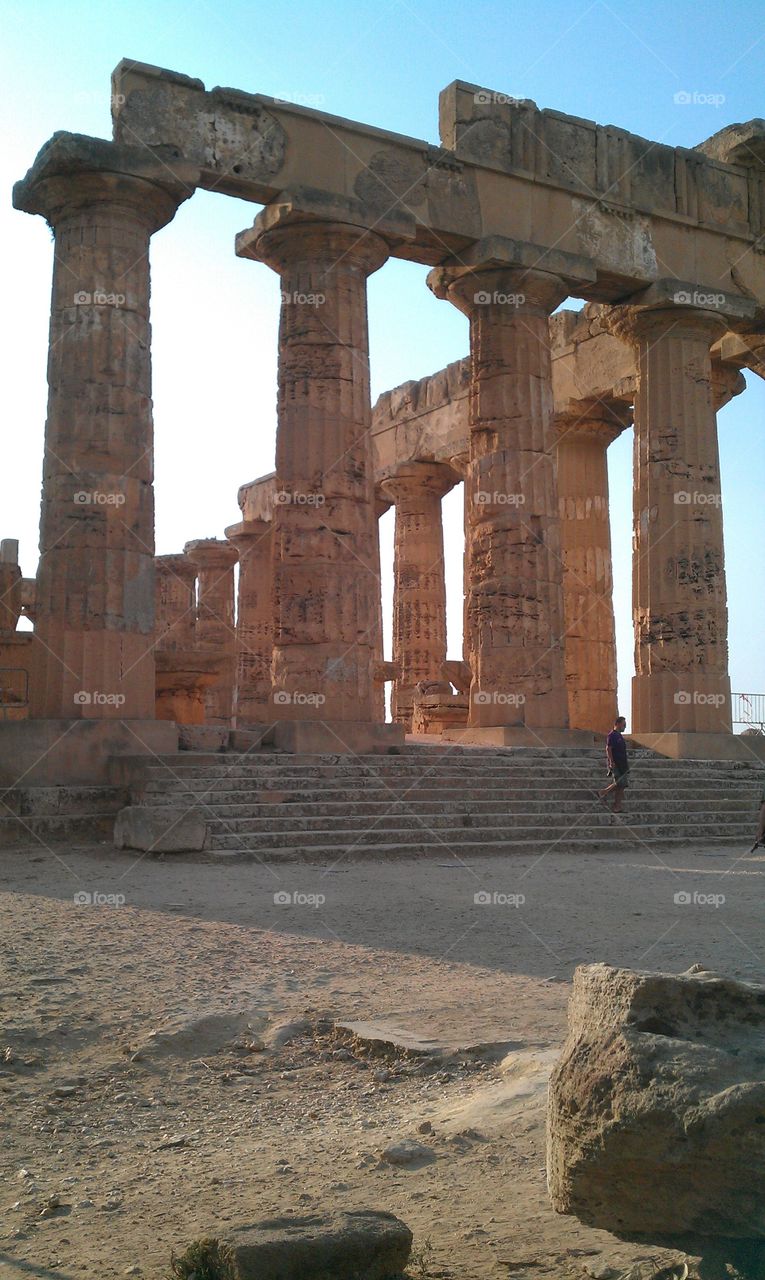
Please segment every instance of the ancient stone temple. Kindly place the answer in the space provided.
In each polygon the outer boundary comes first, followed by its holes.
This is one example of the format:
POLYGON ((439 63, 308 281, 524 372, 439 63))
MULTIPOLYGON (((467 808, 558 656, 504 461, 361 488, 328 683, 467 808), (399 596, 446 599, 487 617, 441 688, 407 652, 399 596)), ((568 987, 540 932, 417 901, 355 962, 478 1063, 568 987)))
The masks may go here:
POLYGON ((178 724, 266 734, 282 750, 389 750, 413 727, 454 741, 539 746, 590 744, 613 721, 617 694, 606 450, 622 431, 634 427, 633 738, 670 756, 733 756, 724 549, 716 412, 743 388, 742 367, 762 373, 765 341, 765 154, 761 121, 724 130, 694 150, 668 147, 456 81, 441 94, 437 145, 264 97, 223 89, 162 69, 125 61, 113 73, 114 140, 56 133, 13 192, 16 209, 45 217, 56 235, 39 565, 35 586, 23 589, 15 549, 3 543, 3 663, 27 676, 16 722, 0 726, 19 762, 40 777, 93 776, 107 755, 175 750, 178 724), (149 241, 198 187, 263 206, 235 241, 243 272, 270 269, 281 295, 275 473, 241 485, 240 519, 219 538, 190 537, 183 552, 154 558, 149 241), (424 264, 432 293, 468 317, 469 356, 429 378, 370 399, 367 281, 392 256, 424 264), (441 499, 458 484, 465 486, 464 639, 462 661, 448 660, 441 499), (383 655, 378 518, 396 509, 392 660, 383 655), (21 642, 16 624, 25 598, 35 631, 21 642), (392 681, 392 723, 384 723, 384 682, 392 681))

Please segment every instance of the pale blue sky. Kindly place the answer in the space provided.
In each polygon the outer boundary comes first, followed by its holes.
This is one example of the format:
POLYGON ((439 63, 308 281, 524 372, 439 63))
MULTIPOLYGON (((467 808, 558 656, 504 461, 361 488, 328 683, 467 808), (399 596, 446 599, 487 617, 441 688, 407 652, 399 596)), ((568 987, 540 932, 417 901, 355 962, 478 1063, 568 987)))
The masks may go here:
MULTIPOLYGON (((36 566, 51 261, 50 235, 43 221, 10 209, 10 185, 23 174, 44 141, 58 128, 109 137, 109 75, 122 56, 158 64, 219 84, 279 96, 436 143, 438 91, 457 78, 675 145, 692 146, 727 124, 765 114, 763 6, 732 0, 723 8, 666 0, 456 3, 452 0, 263 4, 131 0, 131 5, 28 0, 0 5, 4 42, 0 60, 4 100, 1 223, 6 330, 2 399, 6 464, 0 472, 0 537, 19 537, 23 572, 31 576, 36 566), (679 105, 674 98, 680 92, 725 99, 720 105, 679 105)), ((158 553, 176 551, 191 537, 218 536, 237 519, 236 487, 273 467, 278 280, 269 269, 234 257, 233 235, 252 222, 257 206, 200 191, 152 242, 158 553)), ((719 416, 730 601, 732 679, 735 689, 763 691, 763 570, 765 450, 765 385, 748 374, 748 391, 719 416)), ((373 393, 434 371, 467 352, 467 321, 451 307, 432 298, 425 286, 426 268, 391 260, 369 283, 373 393)), ((628 716, 632 647, 630 610, 631 442, 630 432, 610 449, 621 704, 628 716)), ((450 657, 460 657, 462 516, 459 493, 444 500, 449 595, 450 657)), ((383 564, 392 564, 392 515, 382 521, 383 564)))

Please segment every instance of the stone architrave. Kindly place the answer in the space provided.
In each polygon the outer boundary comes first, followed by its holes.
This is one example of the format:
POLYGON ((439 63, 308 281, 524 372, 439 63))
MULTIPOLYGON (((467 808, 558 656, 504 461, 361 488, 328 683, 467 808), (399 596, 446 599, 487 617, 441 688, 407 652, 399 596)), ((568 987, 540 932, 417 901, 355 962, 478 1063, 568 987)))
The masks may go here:
POLYGON ((448 298, 469 317, 471 358, 470 447, 468 474, 468 593, 466 629, 472 672, 470 726, 512 725, 537 730, 569 727, 563 659, 563 595, 548 317, 569 292, 566 284, 555 274, 532 269, 493 266, 485 269, 437 268, 428 279, 436 295, 448 298))
POLYGON ((42 149, 28 175, 14 187, 14 207, 46 218, 56 234, 48 370, 49 393, 46 429, 36 615, 32 716, 39 717, 149 719, 155 717, 153 440, 149 306, 149 243, 151 235, 172 219, 178 207, 193 191, 199 171, 181 160, 159 158, 150 151, 73 134, 58 134, 42 149))
POLYGON ((396 516, 395 537, 393 621, 393 661, 398 671, 393 690, 392 719, 411 729, 415 686, 422 681, 443 681, 447 649, 446 618, 446 594, 441 499, 455 484, 455 475, 444 465, 422 461, 403 465, 393 477, 384 481, 381 488, 394 500, 396 516))
POLYGON ((726 330, 725 318, 715 311, 667 301, 663 304, 615 308, 609 319, 615 334, 635 345, 638 365, 635 416, 633 512, 633 613, 635 636, 635 670, 631 730, 635 733, 730 733, 732 728, 731 690, 728 671, 727 606, 720 471, 710 346, 726 330))
POLYGON ((557 441, 557 470, 563 574, 565 637, 564 656, 570 728, 606 733, 612 726, 617 713, 617 676, 607 458, 607 448, 631 421, 628 408, 597 402, 575 404, 570 413, 556 415, 557 441))
POLYGON ((184 552, 197 570, 198 596, 196 634, 198 643, 205 649, 215 651, 221 662, 217 679, 206 692, 206 723, 212 725, 232 725, 236 654, 234 567, 239 556, 236 548, 226 541, 213 539, 200 539, 185 543, 184 552))
POLYGON ((370 432, 371 420, 366 281, 387 260, 388 246, 379 235, 345 223, 314 221, 280 222, 279 208, 264 210, 251 229, 237 237, 237 254, 268 263, 280 275, 282 295, 278 366, 277 491, 273 520, 276 613, 272 673, 275 710, 280 719, 373 722, 377 703, 372 670, 377 657, 377 591, 374 486, 370 432))
POLYGON ((256 519, 242 522, 226 529, 226 536, 236 549, 239 556, 236 635, 236 672, 234 702, 234 714, 237 727, 269 722, 273 719, 274 708, 271 693, 271 667, 273 643, 273 588, 272 523, 256 519))

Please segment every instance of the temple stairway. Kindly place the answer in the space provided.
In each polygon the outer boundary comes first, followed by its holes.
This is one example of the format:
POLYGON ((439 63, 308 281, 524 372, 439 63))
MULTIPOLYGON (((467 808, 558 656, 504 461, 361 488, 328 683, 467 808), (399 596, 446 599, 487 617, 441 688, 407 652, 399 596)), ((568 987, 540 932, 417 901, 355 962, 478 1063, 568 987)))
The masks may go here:
POLYGON ((669 760, 648 752, 633 751, 631 781, 622 818, 615 822, 593 794, 607 783, 601 750, 513 750, 409 745, 392 755, 288 755, 269 751, 207 754, 186 752, 136 763, 131 801, 152 806, 198 806, 208 822, 208 849, 219 859, 298 859, 324 861, 342 856, 406 856, 430 853, 459 857, 493 852, 566 851, 607 851, 617 844, 669 848, 686 844, 748 848, 753 840, 765 772, 758 764, 669 760))

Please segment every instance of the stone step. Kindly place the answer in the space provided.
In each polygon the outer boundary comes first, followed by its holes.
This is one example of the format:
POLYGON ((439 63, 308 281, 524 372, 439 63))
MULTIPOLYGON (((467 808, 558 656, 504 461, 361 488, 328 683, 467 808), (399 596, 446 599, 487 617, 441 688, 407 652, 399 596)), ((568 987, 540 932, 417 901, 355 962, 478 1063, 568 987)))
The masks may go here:
POLYGON ((116 810, 128 803, 127 791, 122 787, 78 786, 23 787, 0 790, 0 817, 18 816, 23 818, 36 817, 101 814, 110 810, 116 810))
MULTIPOLYGON (((305 787, 243 787, 240 781, 200 779, 193 787, 176 782, 147 784, 139 790, 147 804, 162 798, 206 798, 228 803, 235 797, 242 803, 278 803, 341 803, 412 801, 446 803, 474 803, 482 800, 503 803, 528 799, 559 806, 581 800, 595 799, 595 793, 606 785, 606 778, 588 782, 563 782, 547 785, 543 782, 477 786, 453 783, 442 786, 413 784, 406 787, 383 786, 305 787)), ((630 782, 629 795, 640 799, 684 802, 705 798, 754 804, 761 791, 759 784, 726 784, 701 786, 686 784, 657 787, 644 780, 630 782)))
MULTIPOLYGON (((520 772, 527 774, 540 771, 588 772, 605 766, 605 757, 600 755, 594 760, 562 759, 550 756, 521 760, 511 756, 481 761, 467 761, 452 758, 418 761, 393 757, 367 757, 311 758, 283 755, 276 757, 255 757, 215 756, 200 758, 180 756, 142 760, 146 776, 159 772, 227 772, 242 771, 263 773, 289 772, 299 776, 310 774, 335 774, 367 772, 374 775, 386 773, 421 775, 425 772, 453 773, 520 772)), ((698 776, 716 772, 729 776, 752 772, 763 774, 762 766, 720 761, 678 761, 654 758, 647 760, 631 761, 633 768, 641 772, 660 773, 689 772, 698 776)))
MULTIPOLYGON (((196 804, 201 803, 218 816, 239 817, 251 816, 266 822, 343 818, 357 815, 372 818, 378 814, 414 812, 456 818, 471 816, 549 813, 551 808, 550 797, 537 799, 527 796, 486 799, 482 797, 461 801, 452 797, 438 804, 413 797, 372 799, 360 796, 340 801, 307 798, 304 792, 293 793, 282 801, 262 800, 244 792, 224 792, 225 799, 187 791, 145 795, 142 800, 150 806, 196 804)), ((661 796, 661 807, 655 797, 645 796, 655 802, 639 805, 639 813, 657 812, 677 815, 682 818, 688 815, 740 815, 743 820, 755 814, 758 805, 750 796, 718 798, 706 792, 703 797, 683 798, 661 796)), ((592 797, 578 795, 566 803, 562 816, 595 811, 597 803, 592 797)), ((632 802, 629 812, 635 812, 637 806, 632 802)), ((634 794, 630 791, 630 800, 634 801, 634 794)))
MULTIPOLYGON (((363 808, 345 814, 327 815, 306 812, 298 814, 276 812, 255 814, 245 806, 232 809, 213 806, 206 807, 206 818, 209 824, 225 823, 236 830, 286 832, 317 831, 329 832, 362 829, 369 826, 399 828, 425 823, 434 828, 447 828, 458 830, 505 828, 546 818, 554 825, 567 825, 576 820, 590 821, 592 825, 601 825, 601 820, 609 822, 609 815, 605 808, 596 810, 590 806, 551 815, 550 809, 540 805, 534 809, 488 813, 459 813, 422 810, 417 807, 373 812, 363 808)), ((752 809, 719 812, 714 810, 699 810, 688 813, 657 808, 645 809, 628 811, 627 820, 638 820, 649 824, 660 822, 675 826, 689 824, 697 829, 704 824, 737 823, 754 823, 756 815, 752 809)))
POLYGON ((227 824, 214 820, 208 823, 213 848, 234 848, 244 843, 251 847, 286 847, 305 848, 326 846, 330 835, 335 848, 363 845, 374 846, 381 844, 403 846, 418 845, 427 833, 433 841, 463 848, 497 842, 498 832, 504 830, 504 843, 550 844, 573 835, 581 839, 594 839, 618 831, 614 838, 653 841, 666 837, 679 839, 681 834, 687 844, 734 836, 744 843, 751 835, 751 823, 714 823, 674 825, 663 822, 610 825, 607 816, 604 823, 515 824, 510 828, 430 828, 427 823, 398 828, 375 826, 329 832, 316 830, 276 832, 268 829, 257 832, 248 829, 246 821, 227 824))
MULTIPOLYGON (((474 842, 461 841, 455 858, 455 850, 441 841, 423 841, 418 844, 403 845, 395 843, 370 846, 354 845, 344 849, 335 844, 305 848, 296 845, 284 847, 228 846, 214 843, 210 852, 214 859, 262 863, 296 861, 336 863, 339 859, 369 857, 394 859, 398 857, 409 859, 416 856, 436 856, 458 862, 464 859, 489 855, 536 855, 551 845, 549 839, 544 841, 488 841, 474 842)), ((579 838, 570 834, 555 844, 556 851, 573 854, 599 853, 605 856, 613 853, 615 845, 630 845, 657 852, 668 852, 688 846, 687 838, 669 837, 649 840, 625 833, 615 837, 616 827, 609 827, 606 833, 579 838)), ((735 850, 747 847, 747 839, 725 835, 713 841, 715 848, 735 850)))
POLYGON ((112 810, 104 813, 98 813, 18 817, 0 817, 0 849, 15 846, 44 846, 50 843, 71 843, 90 844, 96 842, 112 842, 116 812, 112 810))

